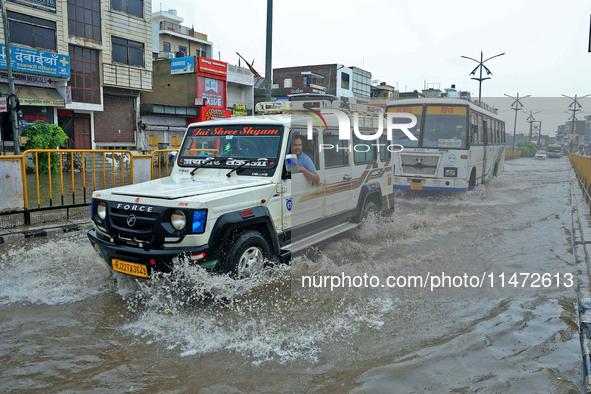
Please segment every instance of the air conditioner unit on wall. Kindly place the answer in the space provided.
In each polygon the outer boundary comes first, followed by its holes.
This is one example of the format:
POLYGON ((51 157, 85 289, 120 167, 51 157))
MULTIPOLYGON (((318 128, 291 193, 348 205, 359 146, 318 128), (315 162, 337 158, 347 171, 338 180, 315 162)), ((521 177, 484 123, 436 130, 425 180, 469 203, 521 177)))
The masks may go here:
POLYGON ((164 58, 171 59, 175 58, 175 54, 171 52, 160 52, 158 56, 160 58, 164 58))

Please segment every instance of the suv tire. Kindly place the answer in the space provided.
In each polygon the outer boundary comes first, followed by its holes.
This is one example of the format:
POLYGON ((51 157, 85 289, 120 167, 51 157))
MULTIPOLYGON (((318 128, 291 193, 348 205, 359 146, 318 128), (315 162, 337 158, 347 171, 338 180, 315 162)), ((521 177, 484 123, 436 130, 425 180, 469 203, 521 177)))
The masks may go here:
POLYGON ((254 230, 250 230, 239 235, 232 241, 224 260, 224 271, 228 273, 233 277, 237 279, 247 278, 261 272, 267 259, 268 261, 270 254, 270 249, 266 238, 259 232, 254 230))
POLYGON ((373 201, 369 200, 367 201, 366 201, 364 206, 360 214, 359 221, 360 224, 364 224, 367 220, 369 215, 376 215, 379 211, 378 207, 376 205, 373 201))

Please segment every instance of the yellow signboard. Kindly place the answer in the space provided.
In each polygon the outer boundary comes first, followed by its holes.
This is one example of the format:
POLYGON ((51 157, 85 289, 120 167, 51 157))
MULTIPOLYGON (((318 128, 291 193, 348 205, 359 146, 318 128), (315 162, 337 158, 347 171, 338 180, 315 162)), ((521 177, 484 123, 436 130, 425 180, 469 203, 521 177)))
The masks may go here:
POLYGON ((64 106, 65 104, 63 99, 38 98, 19 97, 20 105, 35 106, 64 106))
POLYGON ((460 106, 427 106, 427 115, 461 115, 465 116, 467 113, 467 108, 460 106))
POLYGON ((388 108, 388 112, 406 113, 410 113, 416 115, 421 115, 422 113, 422 106, 402 106, 398 107, 392 107, 388 108))

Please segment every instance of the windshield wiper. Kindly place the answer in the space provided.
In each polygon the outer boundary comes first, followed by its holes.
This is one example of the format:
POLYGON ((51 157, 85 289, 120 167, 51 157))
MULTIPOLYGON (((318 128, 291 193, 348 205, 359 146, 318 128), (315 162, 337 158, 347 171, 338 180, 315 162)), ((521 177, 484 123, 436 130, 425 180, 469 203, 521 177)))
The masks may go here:
POLYGON ((234 168, 225 175, 228 177, 230 177, 233 172, 237 172, 242 169, 245 165, 256 162, 263 161, 268 161, 268 159, 264 158, 259 158, 257 159, 253 159, 247 160, 243 163, 234 168))
POLYGON ((206 157, 203 162, 195 167, 190 173, 192 176, 198 169, 202 168, 213 161, 214 161, 214 158, 212 157, 206 157))

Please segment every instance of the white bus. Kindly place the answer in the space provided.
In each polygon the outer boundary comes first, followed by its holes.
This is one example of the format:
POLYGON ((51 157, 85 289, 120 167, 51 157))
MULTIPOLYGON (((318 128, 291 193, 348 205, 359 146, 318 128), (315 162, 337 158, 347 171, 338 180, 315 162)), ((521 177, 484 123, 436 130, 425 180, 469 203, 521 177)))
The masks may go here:
MULTIPOLYGON (((410 113, 416 116, 418 124, 409 130, 417 137, 416 141, 408 139, 400 130, 396 130, 393 142, 404 146, 404 151, 393 155, 394 173, 394 187, 400 189, 446 191, 464 192, 479 184, 483 184, 503 172, 505 157, 505 124, 497 115, 463 99, 441 98, 418 98, 398 100, 388 103, 387 112, 395 112, 410 113)), ((395 118, 400 124, 406 121, 395 118)))

